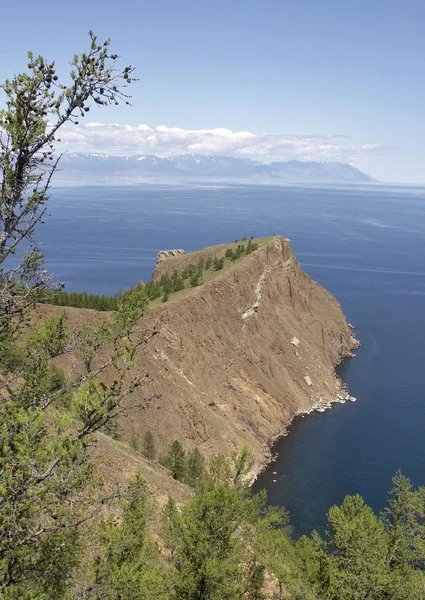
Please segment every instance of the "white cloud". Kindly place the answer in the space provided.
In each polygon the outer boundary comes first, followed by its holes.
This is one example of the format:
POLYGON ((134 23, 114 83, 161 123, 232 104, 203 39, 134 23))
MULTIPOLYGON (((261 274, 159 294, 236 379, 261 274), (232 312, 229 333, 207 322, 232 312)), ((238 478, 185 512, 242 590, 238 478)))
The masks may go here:
POLYGON ((150 154, 160 154, 164 156, 189 153, 226 155, 237 157, 243 157, 264 162, 295 159, 300 160, 336 160, 346 162, 353 162, 361 156, 387 153, 389 148, 380 144, 370 144, 358 145, 350 144, 347 136, 337 135, 307 135, 255 134, 245 131, 235 132, 225 128, 191 130, 162 125, 152 128, 145 124, 136 126, 112 124, 88 123, 76 127, 68 126, 61 131, 62 149, 77 152, 99 152, 117 155, 150 154))

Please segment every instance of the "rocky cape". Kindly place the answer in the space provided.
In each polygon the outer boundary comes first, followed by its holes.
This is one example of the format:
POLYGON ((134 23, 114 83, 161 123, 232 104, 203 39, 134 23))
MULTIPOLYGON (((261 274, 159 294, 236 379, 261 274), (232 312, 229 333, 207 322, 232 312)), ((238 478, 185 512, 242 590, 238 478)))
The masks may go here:
MULTIPOLYGON (((172 440, 179 439, 187 449, 197 447, 207 456, 249 447, 255 456, 258 471, 270 457, 270 448, 276 438, 283 434, 295 416, 343 399, 346 392, 334 369, 345 358, 350 356, 357 343, 336 299, 301 270, 287 238, 276 236, 260 240, 258 249, 220 271, 213 273, 210 280, 198 287, 186 289, 171 295, 169 301, 152 306, 140 325, 144 329, 157 331, 135 359, 135 371, 149 375, 149 383, 130 397, 131 405, 152 396, 151 408, 130 410, 121 420, 122 437, 119 452, 122 459, 124 443, 128 458, 135 448, 141 448, 146 430, 153 432, 159 453, 164 453, 172 440)), ((164 273, 180 272, 189 264, 197 263, 200 258, 220 258, 232 244, 210 247, 191 254, 163 253, 153 275, 157 279, 164 273)), ((69 309, 71 323, 104 319, 106 314, 84 309, 69 309)), ((110 470, 116 458, 112 439, 106 459, 110 470)), ((114 470, 119 474, 121 466, 114 470)))

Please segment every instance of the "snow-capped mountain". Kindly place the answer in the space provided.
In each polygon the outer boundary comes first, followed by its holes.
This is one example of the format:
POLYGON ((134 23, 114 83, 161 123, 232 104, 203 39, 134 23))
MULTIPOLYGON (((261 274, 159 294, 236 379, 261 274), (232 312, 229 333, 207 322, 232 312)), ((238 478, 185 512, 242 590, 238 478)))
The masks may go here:
POLYGON ((232 179, 256 181, 275 180, 286 182, 325 182, 342 183, 375 182, 373 178, 354 167, 341 162, 289 161, 266 164, 246 159, 221 156, 188 154, 172 156, 138 155, 125 157, 94 153, 88 154, 71 153, 63 155, 60 165, 62 179, 85 178, 108 178, 121 177, 147 180, 181 179, 193 178, 200 179, 232 179))

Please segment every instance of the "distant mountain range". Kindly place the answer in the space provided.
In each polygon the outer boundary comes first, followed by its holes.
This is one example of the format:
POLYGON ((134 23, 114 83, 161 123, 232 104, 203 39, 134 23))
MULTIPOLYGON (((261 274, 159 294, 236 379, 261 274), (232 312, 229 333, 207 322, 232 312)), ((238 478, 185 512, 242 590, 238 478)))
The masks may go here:
POLYGON ((332 162, 299 161, 295 160, 265 164, 248 159, 211 155, 186 154, 166 157, 153 155, 139 155, 123 157, 104 154, 94 154, 71 153, 63 155, 60 165, 60 179, 87 178, 106 181, 118 178, 152 180, 193 179, 230 179, 256 181, 264 181, 271 180, 292 183, 322 182, 345 183, 374 182, 376 180, 356 168, 344 163, 332 162))

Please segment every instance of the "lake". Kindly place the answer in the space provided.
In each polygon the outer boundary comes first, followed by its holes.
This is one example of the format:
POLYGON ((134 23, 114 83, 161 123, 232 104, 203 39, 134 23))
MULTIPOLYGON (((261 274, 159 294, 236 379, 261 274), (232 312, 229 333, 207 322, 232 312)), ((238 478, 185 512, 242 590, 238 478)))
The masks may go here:
POLYGON ((339 372, 358 402, 334 406, 332 410, 296 419, 287 437, 280 439, 275 448, 280 457, 256 482, 255 489, 267 488, 269 503, 285 506, 289 510, 296 535, 326 528, 326 511, 333 504, 341 502, 346 494, 359 492, 375 510, 383 509, 394 472, 400 469, 417 484, 425 484, 425 188, 409 186, 386 186, 324 187, 231 185, 221 186, 140 185, 102 187, 92 186, 54 189, 47 222, 38 230, 48 270, 69 284, 68 290, 111 295, 142 280, 149 281, 158 250, 183 247, 188 252, 209 245, 230 242, 244 235, 258 237, 277 233, 289 238, 303 269, 336 296, 362 344, 355 358, 342 365, 339 372))

